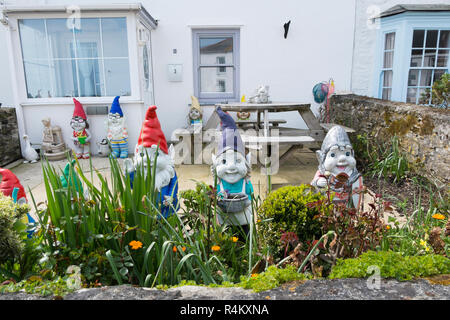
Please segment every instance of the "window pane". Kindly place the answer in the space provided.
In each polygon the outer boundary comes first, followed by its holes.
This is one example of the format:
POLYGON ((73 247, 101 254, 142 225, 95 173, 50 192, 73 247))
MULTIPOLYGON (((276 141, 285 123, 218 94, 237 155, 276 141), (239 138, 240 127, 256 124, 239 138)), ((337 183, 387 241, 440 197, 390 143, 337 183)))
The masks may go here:
POLYGON ((209 67, 200 67, 200 93, 213 93, 218 92, 233 93, 233 83, 234 71, 232 67, 226 67, 224 73, 218 73, 217 70, 221 68, 209 67))
POLYGON ((440 33, 439 47, 442 48, 450 48, 450 31, 445 31, 441 30, 440 33))
POLYGON ((52 62, 52 70, 54 82, 55 93, 55 97, 67 97, 78 96, 78 85, 76 73, 76 64, 75 60, 56 60, 52 62))
POLYGON ((390 51, 392 52, 385 52, 384 55, 384 63, 383 67, 386 68, 392 68, 393 64, 393 60, 394 52, 390 51))
POLYGON ((433 70, 421 70, 420 82, 420 86, 431 86, 431 84, 432 74, 433 70))
POLYGON ((131 95, 130 83, 129 68, 129 64, 128 59, 104 59, 105 72, 106 96, 117 96, 115 95, 127 96, 131 95))
POLYGON ((443 74, 446 73, 446 70, 438 69, 436 70, 435 70, 433 78, 433 82, 440 80, 443 74))
POLYGON ((47 60, 29 60, 24 62, 25 76, 26 77, 27 95, 28 98, 46 98, 52 95, 52 91, 50 77, 50 72, 47 60))
POLYGON ((426 47, 429 48, 436 48, 437 44, 438 30, 429 30, 427 31, 426 42, 426 47))
POLYGON ((19 25, 21 42, 23 58, 24 60, 37 59, 48 59, 47 42, 45 31, 45 27, 44 20, 36 19, 26 19, 24 20, 20 20, 19 25))
POLYGON ((103 43, 103 51, 104 57, 128 57, 127 34, 126 18, 101 18, 102 37, 103 43))
POLYGON ((385 37, 385 50, 392 50, 394 49, 395 39, 395 33, 387 33, 385 37))
POLYGON ((449 50, 439 50, 438 52, 437 63, 437 67, 446 67, 448 62, 449 50))
POLYGON ((52 58, 71 58, 75 57, 73 50, 72 52, 74 38, 73 37, 72 29, 67 28, 66 23, 67 19, 47 19, 47 29, 50 47, 51 55, 52 58))
POLYGON ((200 38, 200 64, 217 64, 217 57, 224 57, 225 64, 233 64, 233 37, 218 37, 216 38, 200 38))
POLYGON ((382 95, 382 99, 385 100, 389 100, 391 99, 391 95, 392 89, 388 88, 384 89, 383 90, 382 95))
POLYGON ((425 50, 424 61, 423 67, 433 67, 435 66, 436 58, 436 50, 425 50))
POLYGON ((77 54, 77 58, 97 58, 101 52, 100 33, 99 23, 99 19, 81 19, 80 29, 74 29, 75 36, 76 42, 77 54))
POLYGON ((423 47, 424 39, 424 34, 425 34, 424 30, 414 30, 413 36, 413 40, 412 47, 415 48, 421 48, 423 47))
POLYGON ((409 103, 413 103, 415 104, 416 102, 417 88, 408 88, 407 91, 407 97, 406 101, 409 103))
POLYGON ((415 69, 413 69, 409 71, 408 82, 408 86, 417 86, 418 84, 419 70, 415 69))
POLYGON ((423 50, 419 50, 415 49, 417 50, 412 50, 411 57, 411 62, 410 66, 413 67, 421 67, 422 65, 422 58, 423 50))
POLYGON ((97 96, 102 96, 103 78, 103 74, 99 71, 102 70, 101 59, 80 59, 77 61, 78 69, 78 77, 80 92, 79 96, 90 96, 88 97, 97 96))
POLYGON ((428 88, 420 88, 418 92, 418 103, 421 104, 429 104, 430 102, 430 97, 431 96, 427 95, 427 91, 431 90, 428 88))

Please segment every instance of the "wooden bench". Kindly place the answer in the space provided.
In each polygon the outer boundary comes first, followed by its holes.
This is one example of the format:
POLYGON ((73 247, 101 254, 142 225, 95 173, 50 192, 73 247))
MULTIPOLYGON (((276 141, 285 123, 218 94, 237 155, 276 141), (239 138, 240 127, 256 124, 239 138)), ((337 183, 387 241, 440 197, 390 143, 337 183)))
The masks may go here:
MULTIPOLYGON (((253 120, 247 119, 249 120, 236 120, 236 124, 240 127, 244 127, 249 126, 255 128, 258 122, 257 120, 253 120)), ((268 123, 274 127, 278 127, 280 125, 278 124, 283 124, 287 123, 287 121, 282 119, 270 119, 269 118, 268 123)), ((263 126, 264 122, 262 122, 261 121, 260 126, 263 126)))

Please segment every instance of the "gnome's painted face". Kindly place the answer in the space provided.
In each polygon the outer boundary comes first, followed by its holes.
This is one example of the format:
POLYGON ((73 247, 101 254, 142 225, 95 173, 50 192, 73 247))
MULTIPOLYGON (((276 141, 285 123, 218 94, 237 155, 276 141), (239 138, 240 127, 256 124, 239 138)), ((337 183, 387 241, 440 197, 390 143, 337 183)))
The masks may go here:
POLYGON ((201 115, 200 111, 199 110, 195 108, 191 108, 189 114, 189 118, 192 120, 196 120, 200 119, 201 115))
MULTIPOLYGON (((156 162, 155 175, 155 187, 159 190, 164 186, 168 184, 175 173, 174 166, 174 162, 172 158, 171 154, 165 154, 163 151, 159 150, 156 162)), ((150 162, 150 170, 154 170, 153 169, 154 162, 157 151, 157 146, 153 144, 150 148, 146 148, 141 145, 136 147, 136 150, 134 158, 134 163, 135 167, 144 167, 144 173, 147 174, 147 170, 148 162, 150 162)), ((172 148, 170 148, 169 152, 172 153, 172 148)))
POLYGON ((124 122, 124 118, 119 115, 121 114, 117 113, 111 114, 112 113, 108 114, 108 125, 112 127, 119 127, 123 126, 124 122))
POLYGON ((356 168, 356 161, 354 157, 354 153, 352 148, 350 145, 342 146, 335 145, 330 148, 326 155, 325 159, 323 163, 323 167, 325 171, 329 171, 332 175, 337 176, 338 174, 343 172, 350 176, 356 168))
POLYGON ((248 174, 249 170, 249 160, 243 155, 239 152, 237 152, 232 149, 228 149, 217 157, 213 155, 212 157, 213 163, 213 169, 215 169, 218 177, 224 180, 229 183, 233 184, 239 181, 244 178, 248 174))
POLYGON ((86 127, 86 122, 83 118, 76 116, 71 119, 70 125, 74 131, 79 131, 77 132, 84 130, 86 127))

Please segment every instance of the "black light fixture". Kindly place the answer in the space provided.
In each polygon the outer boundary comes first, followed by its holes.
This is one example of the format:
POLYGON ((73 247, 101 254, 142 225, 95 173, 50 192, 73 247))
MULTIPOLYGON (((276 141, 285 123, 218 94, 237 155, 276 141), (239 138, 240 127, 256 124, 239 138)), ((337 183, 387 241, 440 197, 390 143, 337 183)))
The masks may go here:
POLYGON ((288 35, 289 28, 291 21, 290 19, 288 22, 284 24, 284 36, 285 40, 287 37, 287 33, 288 35))

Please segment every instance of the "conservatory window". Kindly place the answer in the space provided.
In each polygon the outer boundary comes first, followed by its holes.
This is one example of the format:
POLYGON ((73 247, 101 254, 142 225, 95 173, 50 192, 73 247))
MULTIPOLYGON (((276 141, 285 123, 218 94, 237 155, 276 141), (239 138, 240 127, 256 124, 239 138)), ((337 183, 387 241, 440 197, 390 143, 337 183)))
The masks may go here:
POLYGON ((126 18, 120 17, 118 18, 81 18, 79 26, 67 25, 67 19, 62 18, 48 19, 25 19, 19 20, 19 30, 26 84, 28 98, 75 97, 95 97, 120 95, 124 96, 131 95, 130 82, 126 18))
POLYGON ((393 66, 394 53, 395 39, 395 32, 386 33, 385 37, 383 55, 382 81, 382 99, 386 100, 390 100, 392 95, 393 66))
POLYGON ((439 80, 444 73, 448 72, 448 64, 450 45, 450 30, 414 30, 411 51, 411 58, 408 76, 407 93, 406 101, 410 103, 431 104, 431 96, 425 93, 431 89, 432 85, 435 81, 439 80))

